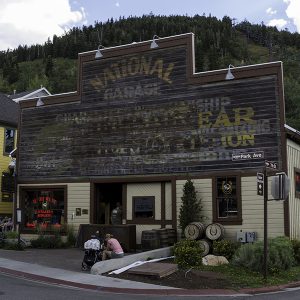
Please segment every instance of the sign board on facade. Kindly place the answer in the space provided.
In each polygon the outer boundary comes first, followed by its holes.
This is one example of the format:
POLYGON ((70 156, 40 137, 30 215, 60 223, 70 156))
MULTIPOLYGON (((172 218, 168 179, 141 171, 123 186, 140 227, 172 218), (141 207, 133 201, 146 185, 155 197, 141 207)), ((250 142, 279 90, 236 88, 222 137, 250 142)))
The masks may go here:
POLYGON ((280 134, 280 103, 278 85, 277 67, 271 72, 257 74, 253 77, 227 81, 223 80, 201 85, 196 74, 191 76, 194 64, 192 36, 188 34, 176 38, 160 39, 160 47, 156 50, 142 44, 118 47, 118 51, 105 51, 107 55, 97 60, 89 53, 80 55, 79 84, 80 97, 78 103, 64 103, 60 100, 58 105, 48 105, 30 109, 21 109, 21 132, 19 146, 19 179, 27 180, 34 179, 88 176, 103 176, 199 172, 214 171, 228 169, 254 169, 263 166, 265 158, 281 162, 280 134))
POLYGON ((242 160, 248 160, 259 159, 263 159, 264 157, 264 153, 263 151, 260 151, 256 152, 251 152, 237 153, 233 153, 232 155, 232 159, 233 161, 242 160))

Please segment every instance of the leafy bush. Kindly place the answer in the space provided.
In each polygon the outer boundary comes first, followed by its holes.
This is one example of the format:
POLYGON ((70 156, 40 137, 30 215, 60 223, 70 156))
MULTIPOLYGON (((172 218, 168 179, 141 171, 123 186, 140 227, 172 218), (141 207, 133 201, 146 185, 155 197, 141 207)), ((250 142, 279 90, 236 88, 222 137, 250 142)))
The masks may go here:
POLYGON ((76 240, 76 235, 74 234, 74 230, 73 226, 68 226, 67 229, 67 240, 66 244, 67 246, 71 246, 71 247, 75 246, 76 242, 77 238, 76 240))
POLYGON ((177 263, 179 268, 184 269, 190 268, 193 267, 198 267, 202 265, 202 254, 203 252, 202 247, 199 241, 193 240, 189 240, 185 239, 180 241, 174 245, 174 249, 175 263, 177 263))
POLYGON ((291 240, 292 245, 294 253, 294 257, 297 264, 298 265, 300 265, 300 240, 294 239, 295 240, 291 240))
POLYGON ((22 243, 14 242, 8 242, 10 243, 5 242, 3 246, 3 249, 8 250, 13 250, 22 251, 26 248, 25 247, 22 243))
POLYGON ((240 244, 236 242, 234 242, 230 240, 222 240, 220 241, 214 241, 213 244, 213 253, 214 255, 223 256, 227 258, 229 260, 231 260, 236 251, 240 246, 240 244))
POLYGON ((31 246, 34 248, 41 248, 45 249, 54 248, 62 248, 64 247, 64 243, 62 241, 60 236, 58 235, 41 235, 36 239, 31 240, 31 246))
POLYGON ((4 232, 5 239, 6 238, 11 239, 15 239, 18 238, 18 232, 16 231, 8 231, 4 232))
MULTIPOLYGON (((292 267, 295 262, 293 249, 291 241, 285 237, 276 237, 278 238, 268 239, 268 272, 273 273, 277 273, 281 270, 286 270, 292 267)), ((263 241, 259 241, 252 244, 246 244, 241 246, 237 251, 232 260, 233 265, 241 266, 249 269, 253 271, 263 272, 264 260, 264 248, 263 241)))

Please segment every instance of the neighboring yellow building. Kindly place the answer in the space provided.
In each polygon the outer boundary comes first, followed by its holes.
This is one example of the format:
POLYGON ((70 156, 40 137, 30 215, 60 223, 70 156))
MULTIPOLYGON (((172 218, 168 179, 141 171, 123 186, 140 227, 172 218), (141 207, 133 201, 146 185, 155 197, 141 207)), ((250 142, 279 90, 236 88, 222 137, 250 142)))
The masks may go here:
POLYGON ((13 201, 14 183, 13 168, 12 161, 9 155, 16 147, 16 137, 18 121, 18 104, 13 101, 5 95, 0 93, 0 217, 6 216, 11 217, 13 213, 13 201))

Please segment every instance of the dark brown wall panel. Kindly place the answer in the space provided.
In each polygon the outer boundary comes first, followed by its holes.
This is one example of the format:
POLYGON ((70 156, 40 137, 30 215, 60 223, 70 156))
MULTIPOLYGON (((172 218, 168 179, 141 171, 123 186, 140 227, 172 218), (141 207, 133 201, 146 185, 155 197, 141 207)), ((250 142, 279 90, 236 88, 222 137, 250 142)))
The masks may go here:
POLYGON ((179 45, 160 49, 146 51, 98 60, 87 60, 82 63, 82 81, 81 102, 30 108, 23 108, 21 115, 21 134, 19 146, 19 177, 22 180, 73 177, 111 176, 121 175, 194 173, 230 169, 235 170, 261 168, 265 159, 282 163, 281 150, 279 81, 276 74, 234 80, 209 83, 201 85, 187 79, 188 75, 187 56, 189 52, 186 46, 179 45), (262 154, 262 158, 253 158, 254 153, 262 154))

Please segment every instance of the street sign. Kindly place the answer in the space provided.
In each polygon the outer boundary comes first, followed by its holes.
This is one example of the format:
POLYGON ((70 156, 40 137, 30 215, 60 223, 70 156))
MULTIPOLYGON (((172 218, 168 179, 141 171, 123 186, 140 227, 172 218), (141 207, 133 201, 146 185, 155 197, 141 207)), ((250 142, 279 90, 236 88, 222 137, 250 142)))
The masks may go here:
POLYGON ((257 182, 257 195, 262 196, 264 196, 264 183, 257 182))
POLYGON ((265 166, 268 168, 274 169, 277 170, 278 168, 278 163, 269 161, 266 160, 265 162, 265 166))
POLYGON ((282 173, 278 173, 272 178, 271 193, 274 198, 274 200, 286 200, 288 197, 290 190, 290 180, 287 175, 283 172, 282 173))
POLYGON ((257 176, 257 195, 263 196, 264 194, 264 175, 263 173, 259 173, 258 171, 257 176))
POLYGON ((257 174, 257 182, 262 182, 263 184, 264 180, 264 174, 259 172, 257 174))
POLYGON ((264 151, 258 151, 256 152, 251 152, 233 153, 232 156, 232 161, 247 160, 263 159, 264 157, 264 151))

